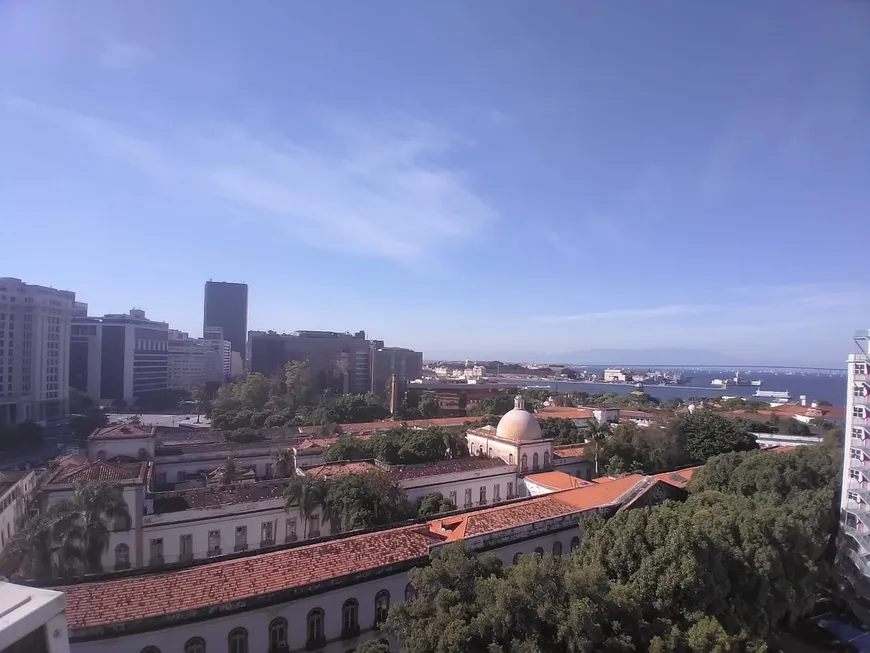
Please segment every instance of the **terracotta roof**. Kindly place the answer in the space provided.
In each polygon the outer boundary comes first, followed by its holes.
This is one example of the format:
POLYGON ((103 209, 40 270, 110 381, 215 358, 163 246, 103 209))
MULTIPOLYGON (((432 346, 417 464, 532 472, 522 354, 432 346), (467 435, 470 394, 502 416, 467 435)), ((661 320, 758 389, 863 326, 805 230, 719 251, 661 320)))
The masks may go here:
POLYGON ((340 461, 307 468, 303 470, 305 476, 322 478, 326 479, 347 474, 360 473, 369 473, 378 471, 382 471, 381 468, 369 461, 340 461))
POLYGON ((526 475, 525 479, 539 485, 555 490, 563 490, 592 485, 593 483, 570 475, 563 472, 556 471, 526 475))
POLYGON ((620 409, 620 417, 625 417, 631 419, 653 419, 656 415, 647 411, 635 410, 624 409, 620 409))
POLYGON ((150 473, 152 465, 150 461, 131 463, 113 463, 99 460, 91 462, 79 456, 65 456, 58 460, 58 464, 45 481, 46 484, 68 484, 81 482, 100 481, 120 482, 129 481, 140 483, 146 482, 150 473))
POLYGON ((153 429, 152 425, 120 423, 95 430, 88 438, 92 440, 107 439, 134 438, 139 438, 151 435, 153 429))
POLYGON ((430 527, 434 533, 440 534, 449 540, 459 539, 507 529, 571 513, 614 504, 620 497, 633 488, 645 477, 641 475, 630 475, 601 484, 596 483, 583 487, 556 492, 537 498, 473 512, 430 522, 430 527))
POLYGON ((431 464, 402 466, 390 466, 388 473, 392 479, 400 481, 453 473, 490 469, 502 467, 512 467, 503 460, 499 458, 470 457, 458 459, 449 460, 431 464))
POLYGON ((154 500, 154 513, 160 514, 190 510, 215 508, 230 505, 249 503, 264 500, 281 498, 288 484, 280 482, 268 483, 245 483, 226 486, 215 486, 204 488, 197 488, 169 493, 157 494, 154 500))
POLYGON ((780 406, 759 410, 755 412, 750 412, 744 409, 733 410, 728 412, 730 416, 763 421, 775 415, 783 419, 790 417, 807 417, 813 419, 824 419, 845 420, 845 408, 834 406, 819 406, 815 408, 811 406, 804 406, 793 404, 786 404, 780 406))
MULTIPOLYGON (((333 436, 335 437, 307 438, 295 447, 298 450, 302 451, 317 448, 326 448, 337 442, 340 436, 333 436)), ((371 433, 354 433, 353 437, 362 440, 367 440, 371 438, 371 433)))
POLYGON ((571 457, 585 457, 585 449, 583 445, 573 445, 563 445, 554 447, 553 453, 554 457, 564 458, 571 457))
POLYGON ((685 488, 688 483, 691 479, 696 471, 702 467, 700 466, 697 466, 669 472, 661 473, 654 476, 657 480, 662 481, 679 488, 685 488))
POLYGON ((473 422, 478 420, 478 417, 452 417, 448 418, 443 418, 424 420, 390 421, 385 421, 366 423, 349 423, 340 425, 342 433, 352 433, 360 431, 369 431, 384 430, 403 427, 417 427, 419 428, 440 426, 444 427, 449 426, 460 426, 464 424, 473 422))
POLYGON ((589 419, 594 418, 594 414, 592 410, 583 408, 546 407, 536 413, 537 418, 553 418, 576 419, 589 419))
POLYGON ((75 629, 135 621, 184 612, 237 601, 345 576, 428 555, 429 547, 443 540, 429 532, 426 525, 381 531, 300 547, 197 566, 170 572, 87 583, 57 588, 66 593, 66 614, 69 627, 75 629))

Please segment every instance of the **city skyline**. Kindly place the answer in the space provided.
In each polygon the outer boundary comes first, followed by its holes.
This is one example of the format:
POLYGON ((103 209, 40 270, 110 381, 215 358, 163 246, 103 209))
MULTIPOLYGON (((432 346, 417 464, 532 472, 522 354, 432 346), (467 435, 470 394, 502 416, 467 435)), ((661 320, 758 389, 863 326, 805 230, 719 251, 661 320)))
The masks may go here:
POLYGON ((324 6, 238 9, 234 2, 214 2, 207 13, 167 3, 120 7, 97 1, 86 17, 60 1, 0 7, 0 137, 7 146, 0 155, 0 208, 14 219, 3 227, 9 242, 28 243, 40 232, 39 257, 26 245, 4 253, 4 275, 76 292, 96 316, 137 307, 183 331, 201 334, 202 284, 209 278, 249 284, 248 329, 357 331, 426 353, 426 357, 518 358, 592 349, 704 348, 738 360, 830 365, 844 360, 854 330, 870 325, 860 259, 843 252, 870 207, 869 106, 861 63, 870 59, 870 18, 863 3, 789 2, 622 7, 619 3, 557 4, 544 13, 518 3, 477 7, 448 2, 378 15, 348 3, 341 21, 324 6))

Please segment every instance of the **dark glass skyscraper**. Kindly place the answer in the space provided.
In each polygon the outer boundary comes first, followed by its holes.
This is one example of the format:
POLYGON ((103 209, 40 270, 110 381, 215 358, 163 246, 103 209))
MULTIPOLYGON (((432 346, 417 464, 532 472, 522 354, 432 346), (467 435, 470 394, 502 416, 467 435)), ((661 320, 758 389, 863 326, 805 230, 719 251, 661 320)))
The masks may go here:
POLYGON ((246 355, 248 290, 247 284, 209 281, 205 283, 204 302, 204 322, 203 327, 222 327, 225 339, 230 341, 232 351, 238 352, 244 362, 246 355))

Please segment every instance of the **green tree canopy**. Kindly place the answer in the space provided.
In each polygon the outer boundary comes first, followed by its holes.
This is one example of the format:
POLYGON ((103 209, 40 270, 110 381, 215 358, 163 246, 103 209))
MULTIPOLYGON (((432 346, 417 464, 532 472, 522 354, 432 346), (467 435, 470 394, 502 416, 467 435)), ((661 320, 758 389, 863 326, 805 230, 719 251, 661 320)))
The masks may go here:
POLYGON ((442 493, 437 491, 429 494, 420 499, 417 510, 418 516, 426 518, 432 517, 438 514, 444 513, 456 510, 456 505, 449 499, 444 497, 442 493))
POLYGON ((713 410, 703 409, 681 415, 669 424, 667 431, 674 438, 684 439, 686 452, 694 461, 702 462, 716 455, 733 451, 742 451, 754 449, 758 447, 754 437, 737 422, 713 410))

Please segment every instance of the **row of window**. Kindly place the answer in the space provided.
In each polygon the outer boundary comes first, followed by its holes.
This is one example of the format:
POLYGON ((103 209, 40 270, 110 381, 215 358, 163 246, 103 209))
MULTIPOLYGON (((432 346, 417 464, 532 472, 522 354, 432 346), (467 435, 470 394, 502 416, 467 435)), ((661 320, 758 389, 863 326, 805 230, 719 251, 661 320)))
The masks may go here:
MULTIPOLYGON (((562 556, 563 548, 561 541, 557 541, 553 543, 552 551, 552 555, 557 556, 562 556)), ((572 552, 580 545, 580 538, 576 536, 570 540, 570 552, 572 552)), ((524 555, 521 551, 513 557, 513 563, 517 564, 524 555)), ((543 547, 537 547, 534 551, 534 555, 544 556, 544 551, 543 547)))
MULTIPOLYGON (((467 487, 464 492, 464 502, 463 507, 468 508, 473 507, 473 490, 467 487)), ((487 492, 487 486, 483 485, 479 487, 478 502, 481 506, 488 503, 487 492)), ((501 485, 497 483, 493 485, 493 494, 492 499, 493 503, 502 501, 501 494, 501 485)), ((514 486, 513 482, 507 482, 507 490, 506 499, 512 499, 514 496, 514 486)), ((457 498, 457 491, 449 491, 449 500, 458 507, 457 498)))
MULTIPOLYGON (((306 620, 306 645, 309 649, 325 645, 325 611, 320 608, 314 608, 308 614, 306 620)), ((354 599, 348 599, 341 608, 342 623, 341 638, 354 638, 360 633, 359 616, 359 602, 354 599)), ((288 647, 288 621, 283 618, 276 618, 268 625, 268 632, 270 651, 288 647)), ((245 628, 238 627, 230 631, 227 640, 229 653, 249 653, 248 632, 245 628)), ((380 590, 375 597, 375 628, 386 619, 390 606, 390 593, 386 590, 380 590)), ((184 653, 207 653, 205 638, 193 637, 186 642, 183 649, 184 653)), ((406 589, 406 600, 411 600, 417 595, 410 583, 406 589)), ((161 653, 160 649, 154 646, 146 646, 140 653, 161 653)))

